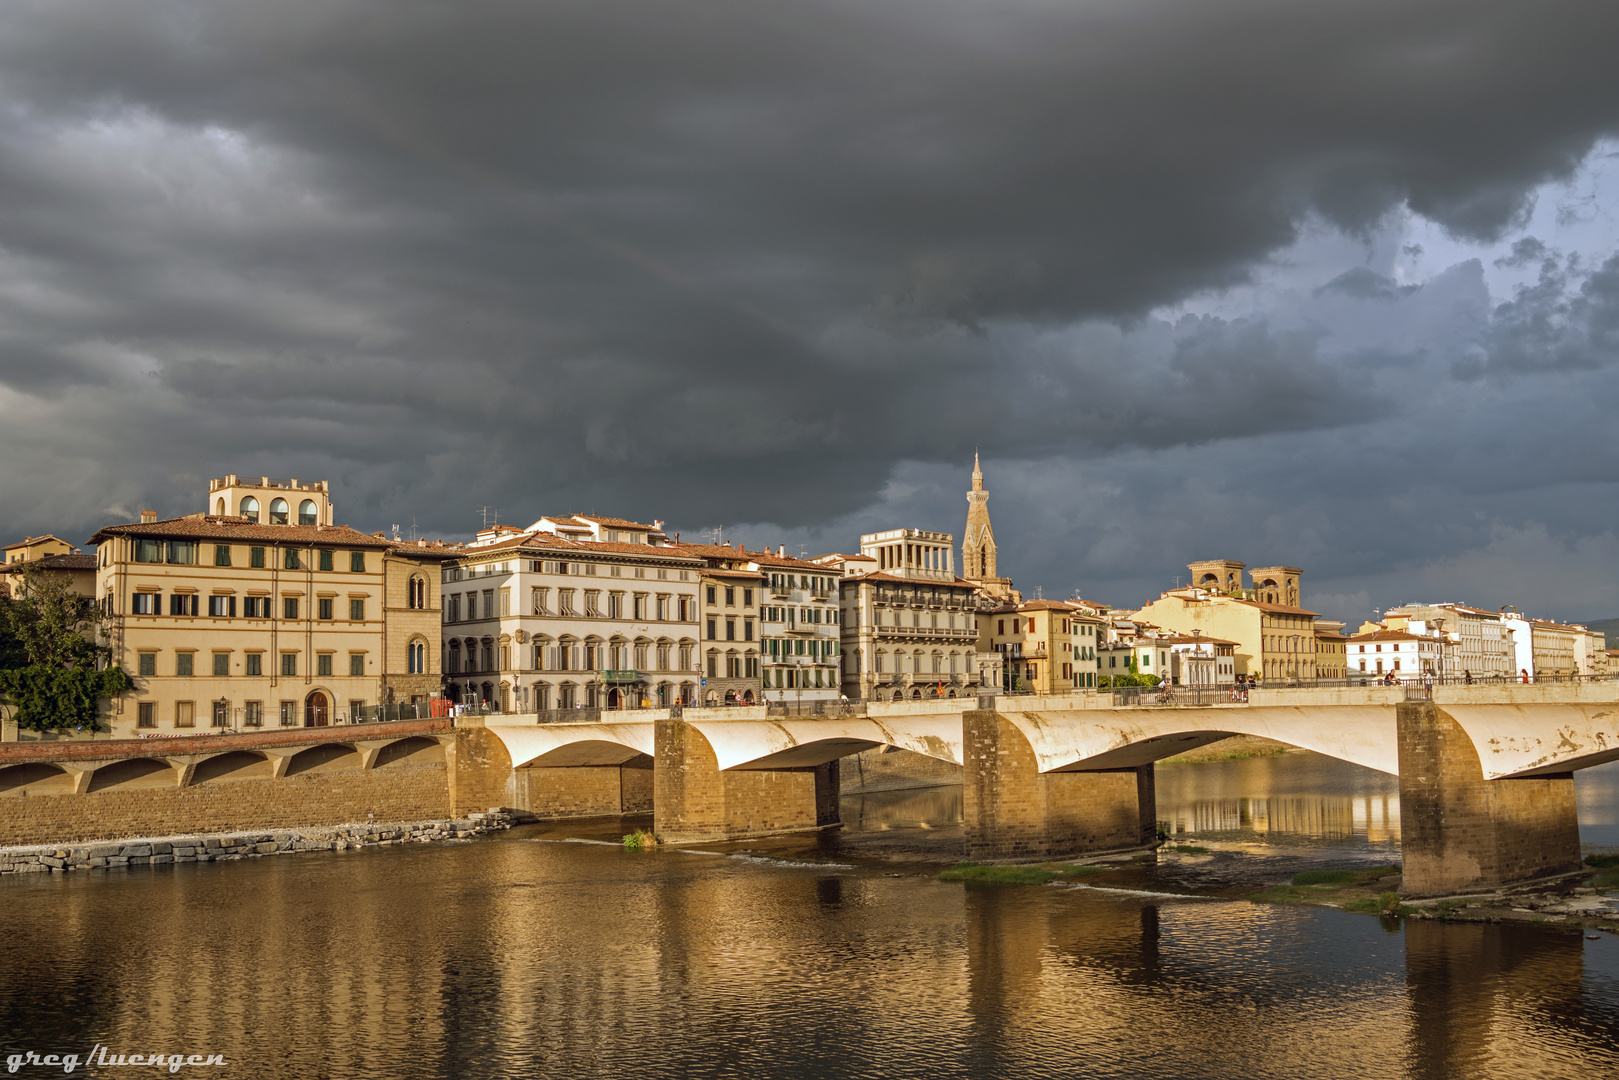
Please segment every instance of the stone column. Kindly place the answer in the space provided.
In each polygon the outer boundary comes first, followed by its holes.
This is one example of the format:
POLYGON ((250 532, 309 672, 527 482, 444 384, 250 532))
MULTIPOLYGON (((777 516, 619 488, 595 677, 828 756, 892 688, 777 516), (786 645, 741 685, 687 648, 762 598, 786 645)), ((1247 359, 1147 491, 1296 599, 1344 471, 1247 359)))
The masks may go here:
POLYGON ((1038 860, 1146 846, 1154 841, 1156 830, 1153 766, 1094 772, 1040 773, 1035 753, 1023 733, 996 711, 974 710, 963 713, 964 807, 967 858, 974 860, 1038 860))
POLYGON ((482 726, 460 726, 459 720, 452 740, 446 747, 449 795, 449 813, 456 818, 471 812, 482 812, 498 806, 507 806, 513 803, 512 787, 513 773, 511 758, 502 740, 482 726))
POLYGON ((654 720, 654 757, 653 780, 654 832, 665 841, 678 842, 716 838, 726 836, 726 822, 724 788, 713 749, 700 731, 681 720, 654 720))
POLYGON ((1445 711, 1430 702, 1409 702, 1396 705, 1400 778, 1403 891, 1410 896, 1446 895, 1543 878, 1580 869, 1580 847, 1572 772, 1537 778, 1484 780, 1479 754, 1467 734, 1445 711))
POLYGON ((836 761, 815 767, 719 770, 713 748, 698 729, 678 719, 654 721, 655 748, 653 774, 654 832, 664 841, 679 843, 813 830, 838 824, 839 767, 836 761))

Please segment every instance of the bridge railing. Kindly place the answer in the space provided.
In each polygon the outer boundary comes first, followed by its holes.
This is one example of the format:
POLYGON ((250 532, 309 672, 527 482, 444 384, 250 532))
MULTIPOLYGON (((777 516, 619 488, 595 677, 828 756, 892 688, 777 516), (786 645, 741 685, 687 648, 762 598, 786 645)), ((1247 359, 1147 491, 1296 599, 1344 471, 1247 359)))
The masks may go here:
POLYGON ((770 717, 781 716, 838 717, 846 716, 866 715, 866 703, 855 701, 838 702, 822 700, 804 702, 782 701, 765 701, 766 715, 770 717))

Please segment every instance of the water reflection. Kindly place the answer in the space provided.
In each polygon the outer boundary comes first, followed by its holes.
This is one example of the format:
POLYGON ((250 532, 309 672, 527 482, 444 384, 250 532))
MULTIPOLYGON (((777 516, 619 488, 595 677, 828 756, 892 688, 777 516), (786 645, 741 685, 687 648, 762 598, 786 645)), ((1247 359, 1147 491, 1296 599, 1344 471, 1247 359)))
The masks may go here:
POLYGON ((1216 900, 1158 902, 1062 888, 982 889, 866 870, 832 872, 666 850, 632 854, 611 847, 539 842, 569 834, 565 829, 531 829, 486 841, 202 866, 0 880, 0 1016, 9 1051, 80 1052, 89 1045, 226 1053, 236 1077, 770 1076, 775 1077, 1239 1077, 1612 1075, 1619 1066, 1619 944, 1531 928, 1381 924, 1373 918, 1216 900))

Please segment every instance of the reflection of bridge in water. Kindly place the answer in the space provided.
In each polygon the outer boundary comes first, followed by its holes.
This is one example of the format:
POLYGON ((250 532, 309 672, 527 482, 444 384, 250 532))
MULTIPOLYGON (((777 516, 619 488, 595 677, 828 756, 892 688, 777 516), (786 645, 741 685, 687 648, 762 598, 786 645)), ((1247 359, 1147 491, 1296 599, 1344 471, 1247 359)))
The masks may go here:
POLYGON ((1160 807, 1159 819, 1172 835, 1207 835, 1229 833, 1277 834, 1320 839, 1343 839, 1362 836, 1373 843, 1399 839, 1399 796, 1320 796, 1244 797, 1196 802, 1167 813, 1160 807))
POLYGON ((1489 883, 1528 880, 1579 869, 1579 847, 1571 771, 1619 759, 1619 683, 1437 688, 1434 701, 1406 702, 1403 688, 1255 691, 1248 703, 1179 708, 1114 708, 1111 695, 1018 696, 983 702, 935 701, 868 704, 860 716, 769 720, 761 710, 693 710, 614 714, 609 722, 578 724, 492 724, 484 731, 505 753, 486 755, 494 771, 469 788, 545 816, 653 811, 657 833, 676 843, 834 825, 838 823, 838 759, 878 746, 896 746, 963 766, 966 855, 981 859, 1045 859, 1150 844, 1157 823, 1154 762, 1232 735, 1260 735, 1399 777, 1399 797, 1393 804, 1270 799, 1263 802, 1264 827, 1273 831, 1354 831, 1358 813, 1369 831, 1401 836, 1409 892, 1440 893, 1489 883))

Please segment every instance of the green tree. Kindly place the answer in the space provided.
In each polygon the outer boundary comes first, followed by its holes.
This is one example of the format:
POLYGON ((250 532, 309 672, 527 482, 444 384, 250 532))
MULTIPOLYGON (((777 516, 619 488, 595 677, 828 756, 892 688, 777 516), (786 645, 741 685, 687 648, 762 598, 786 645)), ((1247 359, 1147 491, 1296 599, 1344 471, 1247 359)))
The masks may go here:
POLYGON ((28 566, 14 582, 11 596, 0 603, 0 699, 14 709, 13 719, 24 729, 43 731, 98 728, 98 699, 116 696, 134 687, 131 678, 118 666, 105 666, 111 652, 101 640, 101 611, 92 599, 73 593, 69 575, 28 566))

